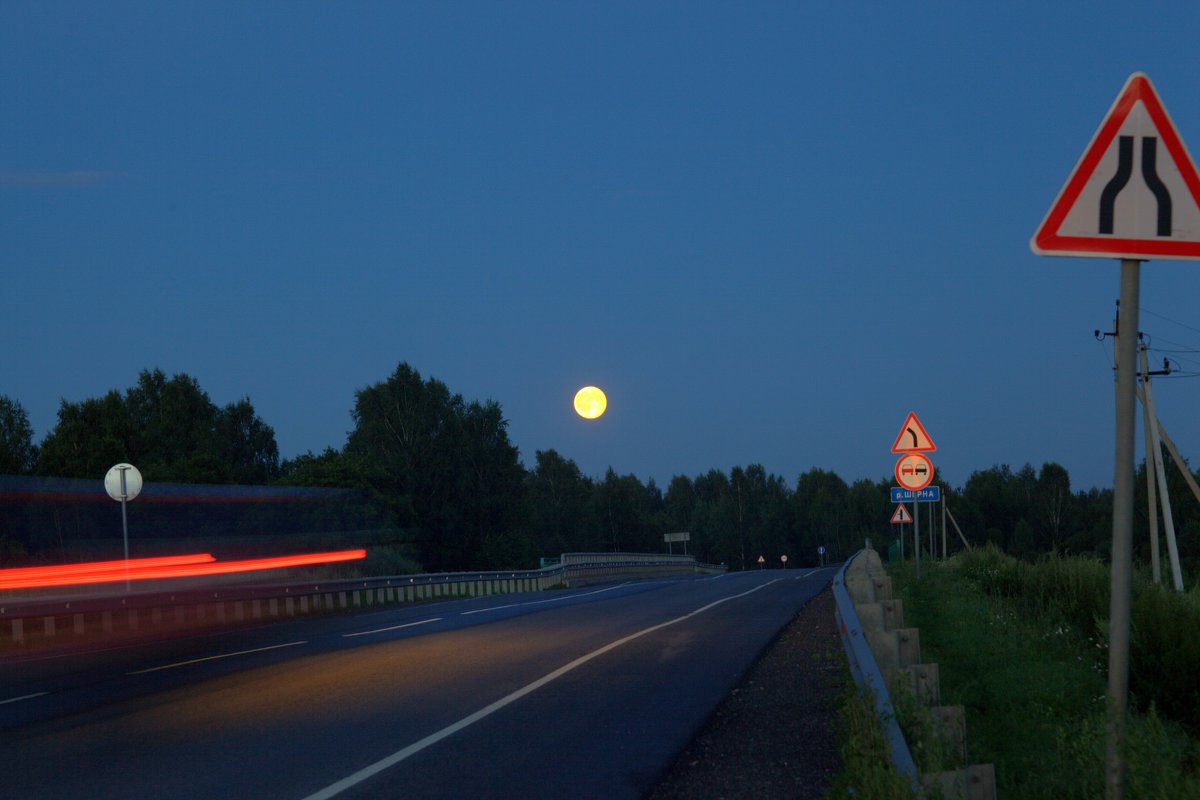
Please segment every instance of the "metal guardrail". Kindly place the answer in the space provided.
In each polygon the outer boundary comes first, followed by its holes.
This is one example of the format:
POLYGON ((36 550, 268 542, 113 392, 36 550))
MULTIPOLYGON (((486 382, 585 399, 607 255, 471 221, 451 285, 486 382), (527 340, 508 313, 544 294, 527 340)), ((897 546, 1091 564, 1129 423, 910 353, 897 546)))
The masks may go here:
POLYGON ((844 563, 833 580, 833 592, 836 604, 835 612, 841 637, 855 682, 865 691, 870 691, 890 749, 893 763, 900 774, 908 779, 915 788, 918 784, 917 770, 908 745, 900 729, 885 681, 867 641, 845 583, 846 571, 850 566, 864 551, 860 550, 844 563))
POLYGON ((476 596, 527 591, 540 591, 559 586, 576 586, 624 578, 639 579, 725 572, 725 566, 698 563, 692 557, 602 553, 598 554, 565 554, 561 563, 534 570, 522 570, 433 573, 322 581, 212 586, 105 595, 21 598, 15 593, 0 598, 0 620, 7 621, 0 631, 0 640, 26 641, 29 631, 41 630, 54 637, 59 629, 73 629, 78 634, 98 624, 104 633, 116 629, 113 613, 128 614, 127 629, 144 626, 147 620, 208 621, 282 615, 456 596, 476 596))

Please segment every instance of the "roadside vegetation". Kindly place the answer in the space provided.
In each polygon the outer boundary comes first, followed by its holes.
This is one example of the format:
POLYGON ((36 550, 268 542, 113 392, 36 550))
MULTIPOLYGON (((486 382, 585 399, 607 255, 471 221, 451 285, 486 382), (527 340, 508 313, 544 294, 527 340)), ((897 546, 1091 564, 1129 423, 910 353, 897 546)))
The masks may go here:
MULTIPOLYGON (((1011 798, 1081 799, 1103 797, 1106 735, 1108 568, 1097 559, 1048 557, 1033 563, 1022 562, 991 547, 961 554, 945 562, 923 562, 919 583, 909 563, 890 567, 896 594, 904 600, 906 625, 920 628, 923 660, 940 665, 942 703, 966 706, 968 762, 995 764, 999 797, 1011 798)), ((1135 580, 1127 785, 1129 798, 1200 798, 1200 687, 1194 677, 1200 673, 1200 589, 1177 594, 1140 576, 1135 580)))
POLYGON ((890 750, 874 705, 874 696, 860 691, 850 680, 847 687, 839 697, 837 703, 837 742, 842 764, 840 771, 833 776, 830 789, 826 796, 831 799, 854 798, 858 800, 912 800, 916 796, 910 784, 892 766, 890 750))
MULTIPOLYGON (((1108 567, 1091 557, 1047 557, 1032 563, 1020 561, 990 545, 940 562, 923 561, 919 583, 910 562, 889 566, 895 595, 904 601, 905 625, 920 629, 923 661, 939 663, 942 703, 966 707, 967 763, 994 763, 999 797, 1035 800, 1089 800, 1103 796, 1106 743, 1108 567)), ((1139 573, 1134 582, 1131 654, 1131 712, 1128 726, 1127 797, 1151 800, 1179 800, 1200 797, 1200 688, 1194 677, 1200 673, 1200 586, 1179 594, 1139 573)), ((871 699, 851 684, 839 701, 839 748, 844 765, 827 797, 905 800, 916 795, 891 766, 890 754, 871 699)), ((898 719, 922 774, 953 767, 913 697, 893 696, 898 719)))

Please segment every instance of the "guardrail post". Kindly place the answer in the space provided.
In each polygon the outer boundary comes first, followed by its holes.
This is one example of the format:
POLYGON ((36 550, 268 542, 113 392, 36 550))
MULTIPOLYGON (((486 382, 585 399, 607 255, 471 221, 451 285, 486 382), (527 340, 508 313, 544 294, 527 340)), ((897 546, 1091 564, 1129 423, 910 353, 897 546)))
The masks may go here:
MULTIPOLYGON (((889 689, 912 690, 915 696, 930 707, 931 717, 958 753, 960 761, 965 761, 965 714, 962 707, 936 706, 940 699, 939 674, 937 664, 921 664, 919 629, 903 627, 903 608, 900 601, 891 599, 890 577, 883 575, 878 553, 865 548, 844 564, 833 582, 837 618, 851 671, 857 683, 874 693, 877 711, 891 747, 893 762, 900 774, 908 777, 917 789, 917 771, 907 744, 898 726, 890 700, 889 689)), ((995 800, 994 768, 990 763, 925 776, 921 782, 927 788, 937 787, 944 797, 965 800, 995 800)))

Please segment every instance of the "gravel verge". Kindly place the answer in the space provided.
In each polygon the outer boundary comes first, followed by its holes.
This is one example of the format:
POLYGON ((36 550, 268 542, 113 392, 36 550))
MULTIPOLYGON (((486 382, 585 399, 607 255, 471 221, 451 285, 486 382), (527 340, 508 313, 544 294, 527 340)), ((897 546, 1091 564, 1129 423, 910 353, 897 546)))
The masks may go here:
POLYGON ((834 617, 832 591, 828 588, 807 603, 764 653, 648 795, 648 800, 674 800, 754 798, 823 798, 833 775, 841 766, 835 740, 836 698, 850 680, 834 617))

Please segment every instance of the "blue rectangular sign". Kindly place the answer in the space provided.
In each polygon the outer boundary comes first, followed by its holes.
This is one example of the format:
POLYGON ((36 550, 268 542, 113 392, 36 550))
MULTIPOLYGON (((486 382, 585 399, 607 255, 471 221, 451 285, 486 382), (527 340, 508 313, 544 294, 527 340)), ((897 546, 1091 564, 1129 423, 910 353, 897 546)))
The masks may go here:
POLYGON ((940 490, 940 486, 934 485, 915 492, 901 487, 891 487, 890 491, 891 495, 891 502, 895 503, 908 502, 939 502, 941 499, 940 490))

